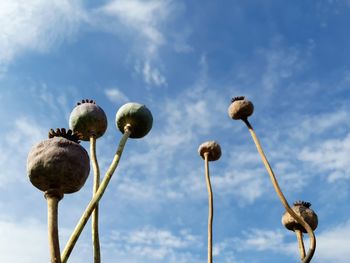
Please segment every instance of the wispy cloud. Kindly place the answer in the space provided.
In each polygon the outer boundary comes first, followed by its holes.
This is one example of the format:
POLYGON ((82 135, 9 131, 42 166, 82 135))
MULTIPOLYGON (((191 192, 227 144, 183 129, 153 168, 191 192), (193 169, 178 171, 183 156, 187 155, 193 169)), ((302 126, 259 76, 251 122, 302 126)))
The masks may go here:
POLYGON ((309 162, 317 169, 321 171, 329 173, 327 177, 329 182, 333 182, 339 179, 350 179, 350 172, 349 174, 350 167, 348 159, 350 152, 350 133, 345 138, 341 139, 329 139, 320 144, 312 149, 309 147, 305 147, 302 151, 299 156, 300 160, 304 161, 309 162))
POLYGON ((0 246, 1 260, 4 262, 21 262, 26 263, 43 262, 47 262, 49 257, 48 249, 47 234, 47 226, 38 222, 34 221, 27 220, 23 222, 17 222, 6 220, 0 220, 0 246))
POLYGON ((26 177, 24 176, 26 173, 25 168, 26 158, 29 151, 32 146, 33 145, 43 138, 45 133, 42 128, 38 125, 36 121, 29 117, 23 116, 15 119, 13 126, 8 133, 4 133, 0 142, 0 146, 2 149, 6 149, 6 154, 0 156, 0 167, 3 172, 1 173, 0 178, 0 187, 4 187, 8 186, 8 183, 20 182, 24 182, 26 177))
POLYGON ((56 46, 63 42, 68 41, 77 33, 80 24, 85 18, 85 14, 80 4, 80 1, 53 1, 49 2, 42 0, 32 0, 28 1, 20 0, 13 1, 9 0, 0 1, 0 24, 2 25, 0 29, 0 66, 3 66, 10 62, 18 55, 26 51, 32 51, 42 53, 49 51, 54 46, 56 46))
POLYGON ((116 103, 124 103, 128 101, 129 101, 129 99, 120 89, 116 88, 110 88, 112 89, 107 89, 103 92, 105 92, 105 94, 110 101, 116 103))
POLYGON ((190 247, 197 248, 201 245, 199 238, 186 230, 181 230, 174 234, 172 231, 150 227, 145 227, 143 228, 127 232, 125 231, 120 232, 114 231, 112 232, 109 243, 104 244, 108 247, 117 249, 123 257, 127 256, 132 259, 135 258, 142 259, 143 262, 199 262, 197 256, 183 251, 190 247))
POLYGON ((163 0, 139 1, 141 0, 115 0, 110 2, 100 9, 106 14, 115 17, 128 28, 134 30, 143 36, 147 41, 147 49, 146 51, 149 56, 155 53, 158 47, 165 43, 165 38, 160 29, 161 22, 164 22, 169 14, 171 1, 163 0))
POLYGON ((149 59, 142 64, 138 62, 135 65, 135 69, 136 73, 142 75, 144 80, 146 84, 151 85, 160 86, 167 86, 167 81, 165 77, 160 71, 159 69, 151 65, 151 63, 149 59))

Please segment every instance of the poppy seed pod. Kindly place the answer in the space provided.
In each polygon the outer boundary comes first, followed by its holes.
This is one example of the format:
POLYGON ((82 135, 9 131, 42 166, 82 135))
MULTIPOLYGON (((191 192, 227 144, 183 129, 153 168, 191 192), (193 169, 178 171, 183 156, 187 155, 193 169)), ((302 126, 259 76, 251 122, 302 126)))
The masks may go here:
POLYGON ((153 118, 152 114, 148 108, 144 105, 137 103, 126 103, 117 111, 116 116, 116 125, 121 132, 124 133, 124 129, 126 125, 130 125, 131 133, 129 138, 141 138, 148 134, 152 127, 153 123, 153 118))
POLYGON ((97 138, 101 137, 105 132, 107 128, 107 118, 105 113, 102 108, 101 108, 92 100, 82 100, 82 102, 77 103, 77 106, 73 110, 70 115, 69 122, 70 129, 81 134, 81 138, 80 139, 88 142, 90 138, 93 134, 97 138))
POLYGON ((198 152, 200 156, 204 159, 205 159, 204 153, 208 153, 208 161, 214 161, 218 160, 221 156, 221 148, 219 144, 217 142, 213 141, 209 141, 202 143, 199 147, 198 152))
POLYGON ((241 96, 239 97, 234 97, 231 101, 231 103, 228 109, 228 115, 233 119, 237 120, 241 119, 244 120, 248 118, 249 116, 253 114, 254 108, 253 103, 250 101, 245 99, 245 97, 241 96))
MULTIPOLYGON (((303 218, 306 223, 310 226, 312 230, 316 230, 318 223, 318 218, 315 212, 311 209, 310 208, 311 204, 308 202, 301 201, 297 201, 292 208, 292 209, 295 213, 303 218)), ((292 231, 296 229, 303 231, 301 232, 307 233, 306 229, 299 224, 288 212, 285 212, 282 218, 282 224, 288 229, 292 231)))
POLYGON ((51 129, 49 135, 49 139, 43 141, 33 147, 29 153, 27 160, 27 173, 32 184, 42 191, 55 190, 63 194, 76 192, 83 186, 89 174, 90 168, 89 163, 90 163, 88 154, 84 148, 79 143, 77 134, 73 133, 70 129, 66 134, 66 129, 57 129, 56 132, 51 129))

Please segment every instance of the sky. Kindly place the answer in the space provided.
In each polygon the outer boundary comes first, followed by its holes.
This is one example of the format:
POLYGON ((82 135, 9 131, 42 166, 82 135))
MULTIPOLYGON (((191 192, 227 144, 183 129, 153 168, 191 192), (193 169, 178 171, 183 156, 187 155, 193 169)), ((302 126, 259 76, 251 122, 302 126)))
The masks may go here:
MULTIPOLYGON (((233 96, 245 96, 254 103, 255 110, 250 119, 285 195, 290 204, 298 200, 309 201, 320 220, 316 230, 317 248, 312 262, 319 263, 331 262, 346 263, 350 257, 350 158, 350 48, 350 0, 301 1, 253 0, 249 1, 119 0, 91 1, 69 0, 0 0, 0 210, 0 262, 36 263, 49 261, 47 238, 47 208, 43 193, 31 185, 26 172, 26 161, 30 148, 46 138, 50 128, 67 128, 70 113, 78 101, 91 98, 104 110, 108 118, 108 128, 104 136, 97 140, 97 153, 102 176, 107 170, 122 135, 115 126, 115 114, 124 103, 133 102, 145 104, 152 112, 154 120, 152 131, 145 138, 128 140, 119 165, 100 203, 100 236, 103 263, 192 263, 207 262, 207 222, 208 208, 203 161, 198 154, 199 144, 213 139, 221 145, 222 153, 220 160, 209 163, 214 197, 213 249, 215 262, 230 263, 298 262, 297 242, 294 233, 285 229, 281 223, 284 210, 273 188, 244 122, 231 120, 226 112, 233 96)), ((59 204, 59 229, 62 250, 92 195, 92 173, 84 186, 78 193, 65 195, 59 204)), ((79 263, 92 261, 91 231, 89 223, 77 243, 68 262, 79 263)), ((88 142, 81 142, 82 146, 89 150, 88 142)), ((306 247, 310 244, 305 236, 306 247)))

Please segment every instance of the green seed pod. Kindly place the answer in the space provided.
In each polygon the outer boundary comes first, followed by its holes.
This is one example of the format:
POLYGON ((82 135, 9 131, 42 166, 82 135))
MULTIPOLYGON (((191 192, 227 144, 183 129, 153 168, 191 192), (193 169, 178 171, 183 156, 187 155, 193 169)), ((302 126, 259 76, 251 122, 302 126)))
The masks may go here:
POLYGON ((83 186, 89 174, 90 168, 90 162, 88 154, 84 148, 79 143, 77 135, 70 130, 66 133, 66 129, 57 129, 55 133, 52 129, 49 134, 49 139, 43 141, 33 147, 29 153, 27 160, 27 173, 32 184, 42 191, 55 190, 63 194, 76 192, 83 186))
POLYGON ((209 142, 202 143, 199 147, 198 152, 200 156, 204 159, 205 159, 204 153, 208 153, 208 161, 214 161, 218 160, 221 156, 221 148, 219 144, 217 142, 213 141, 207 141, 209 142))
MULTIPOLYGON (((317 227, 318 223, 318 218, 315 212, 311 209, 310 208, 311 204, 308 202, 301 201, 297 201, 292 208, 292 209, 295 213, 303 218, 305 222, 309 224, 309 225, 314 231, 317 227)), ((288 212, 285 212, 282 218, 282 224, 288 229, 292 231, 296 229, 300 230, 305 233, 307 233, 306 229, 299 224, 288 212)))
POLYGON ((128 123, 131 127, 131 131, 130 138, 141 138, 145 136, 152 128, 153 120, 152 114, 148 108, 144 105, 137 103, 126 103, 117 111, 116 116, 116 125, 121 132, 124 133, 124 128, 128 123))
POLYGON ((81 134, 81 140, 88 141, 90 140, 91 135, 93 135, 97 138, 101 137, 105 132, 107 128, 107 118, 105 113, 102 108, 95 104, 94 100, 82 100, 82 102, 77 103, 77 106, 73 110, 70 115, 69 122, 70 129, 81 134))
POLYGON ((246 98, 242 96, 241 97, 237 97, 233 98, 230 105, 228 109, 228 115, 233 119, 237 120, 241 119, 244 120, 248 118, 249 116, 253 114, 254 108, 253 103, 248 100, 244 99, 246 98))

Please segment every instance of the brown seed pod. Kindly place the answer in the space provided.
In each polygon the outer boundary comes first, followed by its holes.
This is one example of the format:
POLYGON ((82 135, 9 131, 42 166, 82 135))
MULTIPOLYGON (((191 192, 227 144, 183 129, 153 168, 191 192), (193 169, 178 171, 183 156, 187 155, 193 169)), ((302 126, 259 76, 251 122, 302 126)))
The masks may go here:
MULTIPOLYGON (((318 222, 318 218, 315 212, 311 209, 310 208, 311 204, 308 202, 301 201, 297 201, 292 208, 292 209, 296 214, 301 216, 310 227, 314 230, 317 228, 318 222)), ((292 231, 296 229, 300 230, 305 233, 307 233, 306 229, 299 224, 288 212, 285 212, 283 216, 282 217, 282 224, 288 229, 292 231)))
POLYGON ((101 108, 92 100, 85 99, 87 100, 82 100, 82 102, 78 102, 76 107, 73 110, 70 115, 69 122, 70 129, 81 134, 81 140, 88 141, 93 134, 97 138, 101 137, 105 132, 107 128, 107 118, 105 113, 102 108, 101 108))
MULTIPOLYGON (((29 153, 27 160, 27 173, 32 184, 39 189, 44 192, 49 190, 56 189, 63 194, 76 192, 83 186, 89 174, 90 168, 90 163, 88 154, 84 148, 78 143, 63 137, 52 136, 52 131, 49 134, 50 139, 45 140, 34 146, 29 153)), ((57 133, 64 133, 66 132, 61 130, 57 133)), ((69 134, 73 134, 70 130, 69 134)))
POLYGON ((242 96, 238 97, 234 97, 231 101, 231 103, 228 109, 228 115, 233 119, 237 120, 241 119, 244 120, 248 118, 249 116, 253 114, 254 108, 253 103, 242 96))
POLYGON ((199 147, 198 152, 200 156, 204 159, 205 159, 204 153, 208 153, 208 161, 214 161, 218 160, 221 156, 221 148, 219 144, 215 141, 209 141, 202 143, 199 147))

